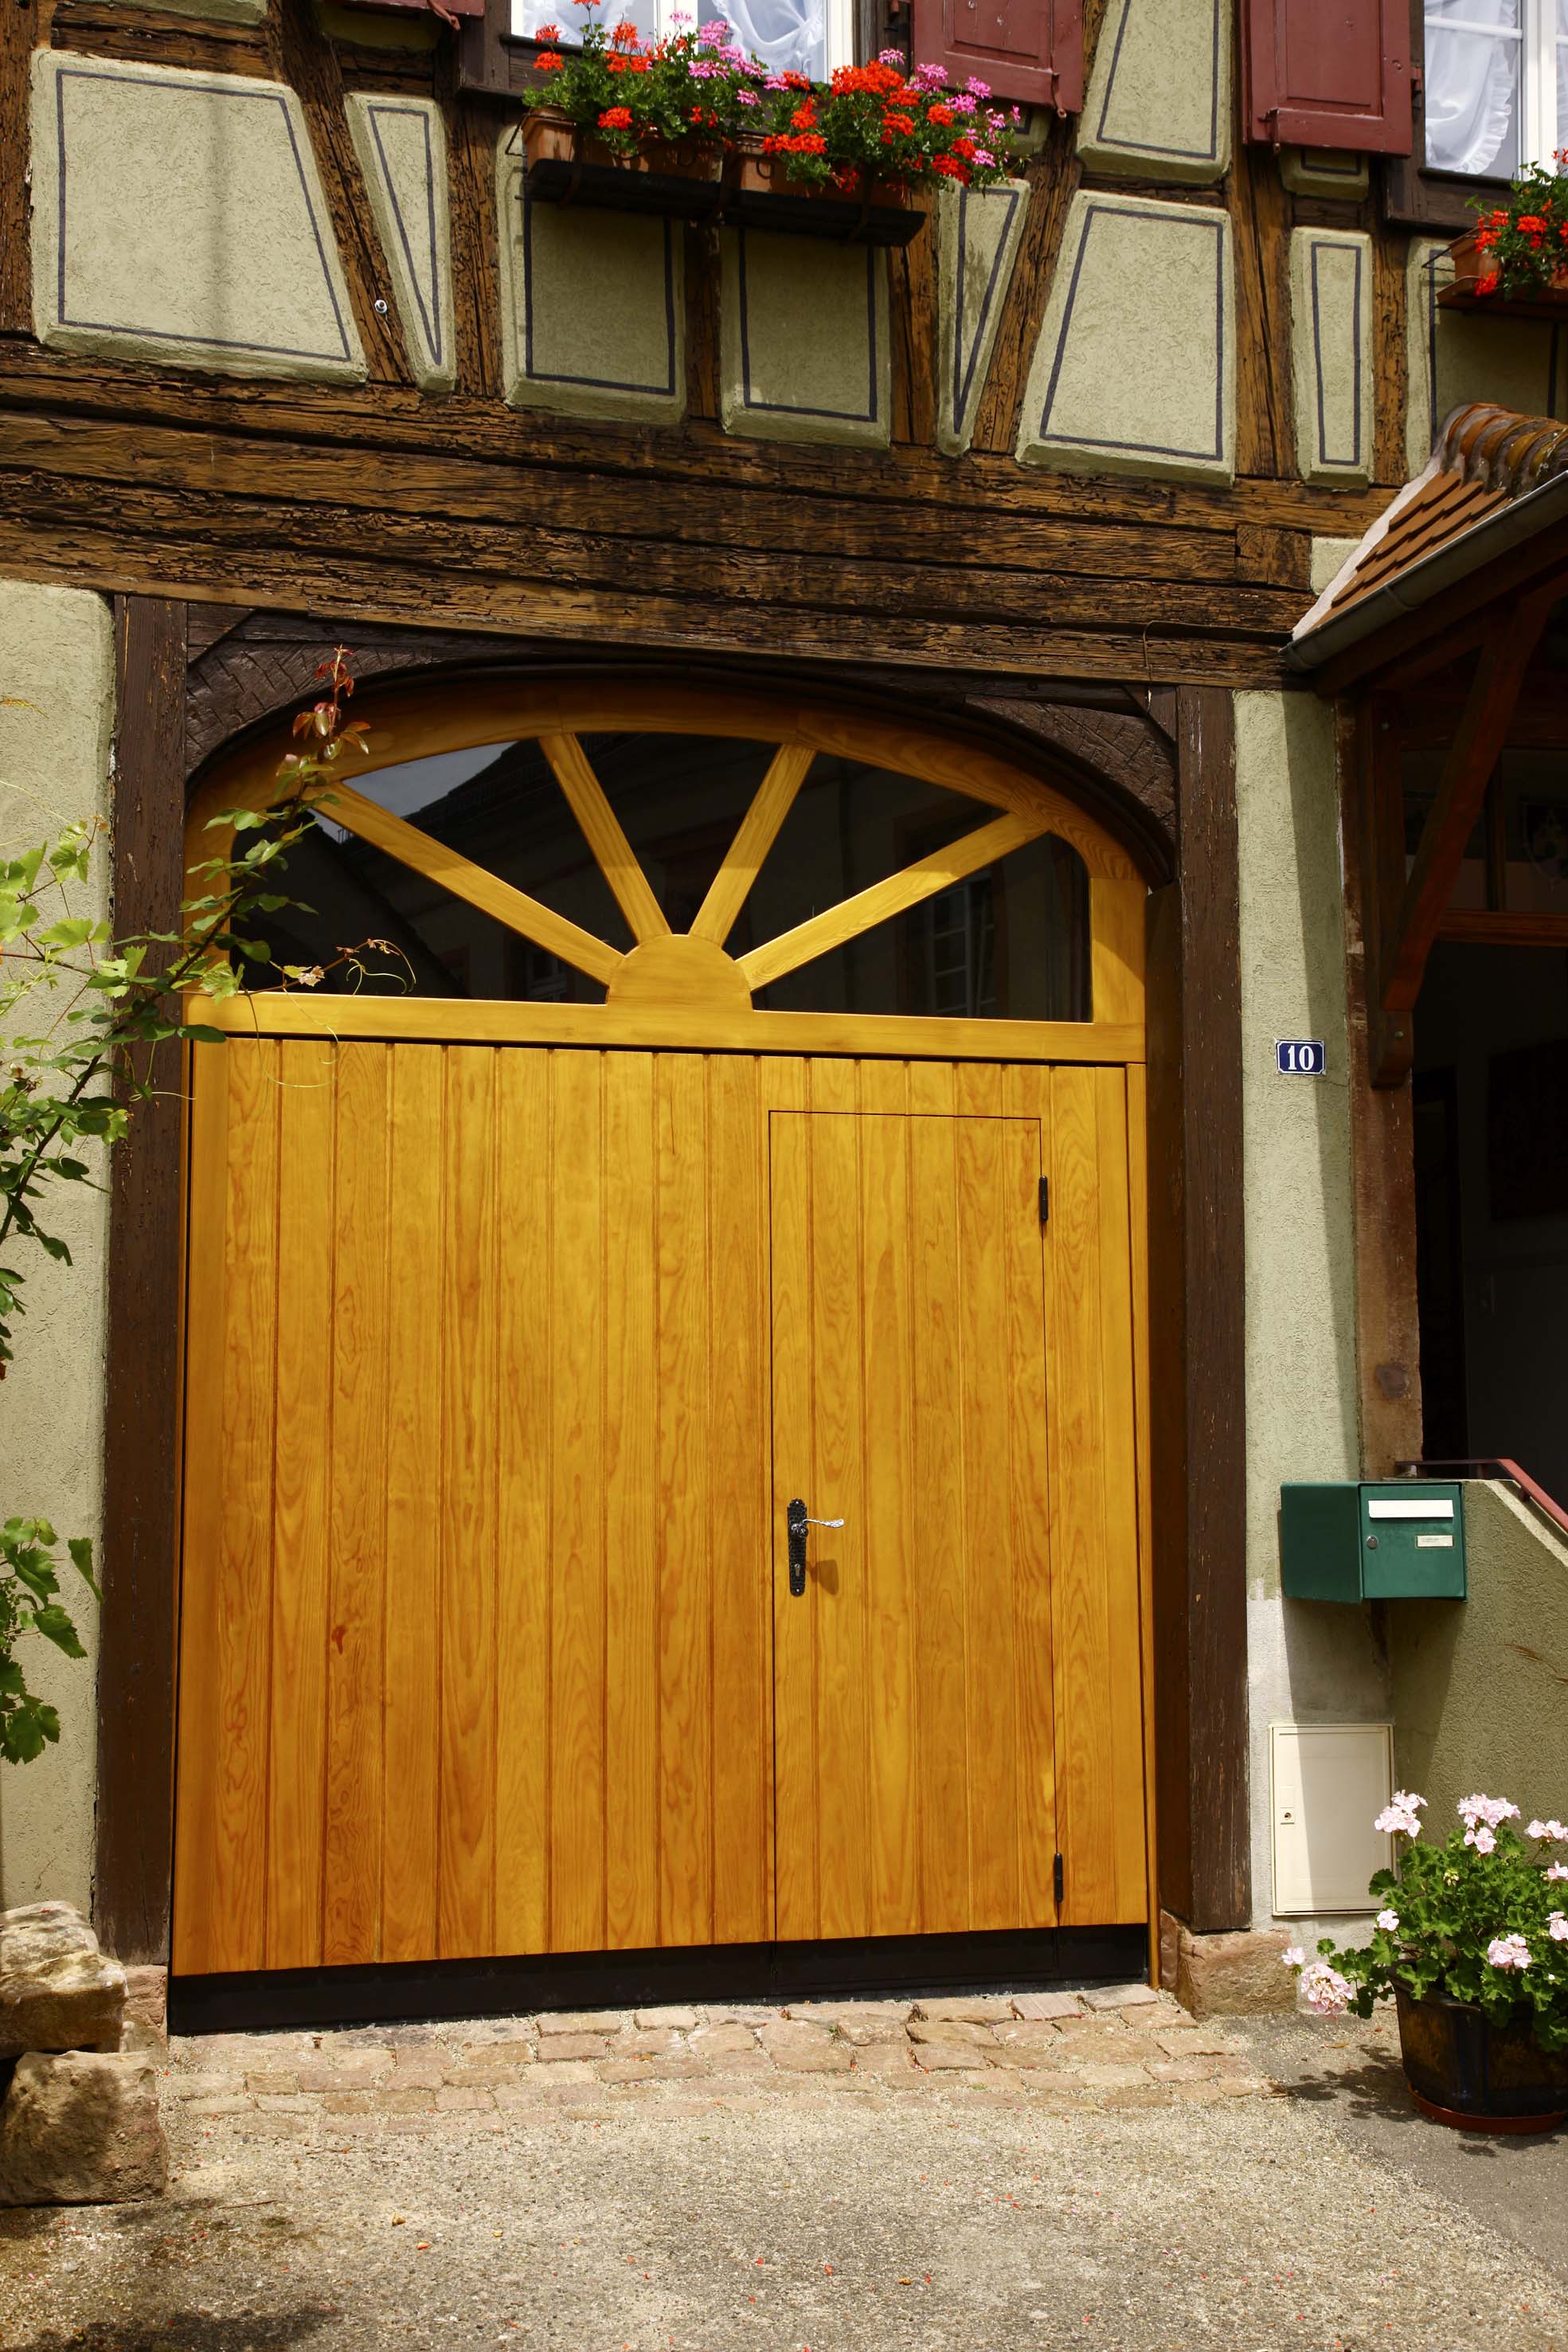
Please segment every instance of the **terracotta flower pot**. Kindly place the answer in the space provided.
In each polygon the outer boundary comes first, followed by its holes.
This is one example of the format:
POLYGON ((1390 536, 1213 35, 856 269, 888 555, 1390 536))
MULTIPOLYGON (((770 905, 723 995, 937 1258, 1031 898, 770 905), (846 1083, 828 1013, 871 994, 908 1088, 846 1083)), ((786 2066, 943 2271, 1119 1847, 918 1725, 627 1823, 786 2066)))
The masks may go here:
POLYGON ((630 157, 615 151, 603 138, 584 128, 561 110, 538 106, 524 117, 520 136, 526 162, 530 173, 541 165, 573 165, 595 171, 609 170, 710 182, 718 180, 723 159, 718 145, 693 139, 680 143, 645 140, 630 157))
POLYGON ((1454 282, 1439 290, 1438 300, 1442 306, 1472 310, 1494 310, 1513 317, 1548 317, 1558 320, 1568 314, 1568 262, 1557 268, 1551 279, 1525 295, 1507 295, 1500 289, 1485 294, 1477 291, 1479 282, 1490 274, 1495 265, 1491 253, 1478 247, 1473 231, 1458 240, 1449 249, 1455 267, 1454 282))
POLYGON ((792 176, 789 152, 766 152, 759 139, 742 140, 727 160, 726 216, 752 227, 882 246, 904 246, 924 226, 925 213, 905 183, 861 173, 859 186, 849 194, 833 180, 819 183, 792 176))
POLYGON ((1494 2026, 1481 2010, 1436 1993, 1419 2000, 1395 1988, 1403 2064, 1413 2096, 1425 2114, 1452 2127, 1479 2133, 1514 2134, 1548 2131, 1568 2120, 1568 2052, 1542 2050, 1527 2023, 1494 2026))

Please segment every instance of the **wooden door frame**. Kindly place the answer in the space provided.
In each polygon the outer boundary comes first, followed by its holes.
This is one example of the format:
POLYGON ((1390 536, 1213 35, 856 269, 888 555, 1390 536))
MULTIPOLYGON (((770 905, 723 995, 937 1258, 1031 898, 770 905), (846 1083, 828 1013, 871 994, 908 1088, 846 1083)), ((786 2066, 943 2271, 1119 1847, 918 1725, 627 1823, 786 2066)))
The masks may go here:
MULTIPOLYGON (((1224 1172, 1239 1165, 1239 1018, 1236 973, 1234 801, 1227 691, 1187 688, 1172 698, 1180 731, 1182 791, 1205 815, 1176 882, 1149 899, 1156 1000, 1172 978, 1160 906, 1176 893, 1186 911, 1176 930, 1178 1020, 1152 1025, 1147 1146, 1162 1173, 1155 1201, 1175 1198, 1177 1255, 1151 1300, 1155 1360, 1177 1382, 1143 1381, 1140 1402, 1157 1504, 1145 1498, 1145 1720, 1146 1756, 1152 1939, 1157 1928, 1156 1887, 1197 1927, 1239 1927, 1248 1917, 1245 1651, 1236 1639, 1245 1592, 1240 1517, 1241 1264, 1239 1225, 1224 1172), (1158 1331, 1198 1282, 1205 1345, 1162 1349, 1158 1331), (1227 1435, 1222 1458, 1188 1464, 1185 1433, 1200 1421, 1227 1435), (1187 1676, 1205 1703, 1188 1704, 1187 1676)), ((106 1588, 99 1680, 99 1797, 95 1918, 106 1948, 132 1962, 167 1963, 172 1871, 174 1708, 177 1633, 183 1115, 172 1072, 170 1092, 141 1114, 114 1165, 110 1282, 110 1360, 135 1371, 110 1387, 106 1464, 106 1588)), ((117 598, 117 816, 113 856, 115 919, 121 930, 171 927, 183 872, 186 606, 174 598, 117 598)), ((1026 779, 1032 764, 1023 746, 1009 765, 1026 779)))

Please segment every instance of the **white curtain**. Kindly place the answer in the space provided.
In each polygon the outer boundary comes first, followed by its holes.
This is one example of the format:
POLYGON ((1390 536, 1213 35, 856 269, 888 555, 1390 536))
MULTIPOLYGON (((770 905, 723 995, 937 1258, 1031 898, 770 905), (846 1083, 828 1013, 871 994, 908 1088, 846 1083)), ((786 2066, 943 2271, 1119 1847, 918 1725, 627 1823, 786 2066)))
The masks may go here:
POLYGON ((1462 173, 1509 176, 1519 165, 1520 75, 1522 62, 1521 0, 1427 0, 1425 17, 1427 162, 1430 167, 1462 173))
POLYGON ((737 47, 764 62, 774 73, 795 69, 815 79, 826 79, 828 68, 824 0, 729 0, 729 5, 698 6, 700 16, 722 16, 731 26, 737 47))
MULTIPOLYGON (((584 10, 572 0, 511 0, 511 31, 515 37, 533 38, 540 25, 552 24, 559 29, 566 46, 576 47, 586 17, 584 10)), ((600 12, 599 20, 609 27, 621 21, 632 22, 645 40, 654 39, 657 30, 657 0, 609 0, 609 5, 600 12)))
POLYGON ((1556 57, 1557 79, 1556 115, 1557 128, 1555 144, 1559 151, 1568 149, 1568 0, 1558 0, 1556 57))

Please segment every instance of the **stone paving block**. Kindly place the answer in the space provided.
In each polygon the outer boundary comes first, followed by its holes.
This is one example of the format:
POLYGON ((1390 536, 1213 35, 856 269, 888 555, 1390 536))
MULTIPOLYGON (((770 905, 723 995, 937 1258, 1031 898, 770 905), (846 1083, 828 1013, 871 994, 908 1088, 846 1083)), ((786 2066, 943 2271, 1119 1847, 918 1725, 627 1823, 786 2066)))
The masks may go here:
POLYGON ((830 2001, 790 2003, 786 2015, 790 2019, 837 2027, 841 2031, 854 2024, 902 2024, 916 2012, 909 2000, 830 2001))
POLYGON ((1141 2066, 1106 2063, 1087 2063, 1073 2068, 1073 2079, 1088 2089, 1097 2091, 1125 2088, 1147 2083, 1147 2077, 1141 2066))
POLYGON ((434 2095, 437 2113, 475 2112, 489 2109, 493 2104, 493 2092, 486 2088, 444 2085, 434 2095))
POLYGON ((400 2089, 421 2089, 434 2093, 444 2082, 451 2061, 427 2052, 400 2052, 394 2053, 395 2063, 388 2081, 391 2085, 400 2089))
POLYGON ((1079 1996, 1070 1993, 1038 1992, 1013 1995, 1011 2006, 1017 2020, 1032 2022, 1079 2017, 1083 2013, 1079 1996))
POLYGON ((595 2083, 596 2078, 592 2065, 585 2060, 542 2060, 521 2079, 541 2091, 553 2090, 574 2085, 595 2083))
POLYGON ((285 2095, 298 2093, 300 2086, 296 2073, 277 2069, 269 2069, 256 2072, 247 2072, 244 2078, 246 2091, 254 2095, 265 2094, 285 2095))
POLYGON ((929 2021, 922 2020, 913 2021, 905 2030, 911 2041, 919 2043, 951 2041, 978 2047, 995 2046, 995 2037, 990 2027, 963 2020, 940 2019, 929 2021))
POLYGON ((1246 2096, 1271 2092, 1275 2086, 1264 2078, 1244 2074, 1221 2074, 1216 2078, 1214 2086, 1222 2096, 1246 2096))
POLYGON ((848 2072, 853 2056, 850 2046, 836 2040, 816 2026, 787 2021, 762 2027, 759 2033, 760 2042, 777 2065, 796 2072, 848 2072))
POLYGON ((642 2032, 655 2032, 665 2030, 680 2032, 688 2032, 696 2029, 701 2021, 695 2009, 675 2005, 636 2010, 634 2016, 635 2027, 642 2032))
POLYGON ((838 2030, 841 2038, 856 2048, 904 2043, 907 2038, 907 2025, 904 2020, 878 2020, 867 2021, 845 2021, 840 2023, 838 2030))
POLYGON ((753 2042, 746 2050, 715 2052, 708 2062, 716 2076, 730 2079, 772 2075, 774 2072, 773 2060, 753 2042))
POLYGON ((325 2092, 371 2087, 381 2081, 391 2079, 393 2072, 389 2053, 385 2060, 381 2063, 344 2062, 327 2066, 302 2064, 297 2069, 296 2079, 300 2091, 325 2092))
POLYGON ((680 2032, 667 2029, 646 2029, 619 2033, 611 2045, 611 2056, 619 2059, 648 2058, 669 2055, 683 2050, 686 2045, 680 2032))
POLYGON ((372 2097, 377 2111, 391 2114, 415 2115, 434 2115, 436 2092, 442 2087, 438 2082, 426 2086, 411 2086, 398 2083, 366 2095, 372 2097))
POLYGON ((612 2035, 627 2029, 632 2021, 627 2012, 620 2011, 541 2013, 538 2021, 539 2035, 578 2034, 612 2035))
POLYGON ((1132 1984, 1113 1987, 1087 1989, 1081 1995, 1083 2005, 1091 2011, 1118 2010, 1160 2002, 1161 1995, 1156 1990, 1146 1985, 1132 1984))
POLYGON ((508 2110, 529 2107, 537 2109, 542 2103, 537 2069, 512 2081, 497 2083, 491 2094, 497 2109, 508 2110))
POLYGON ((1214 2071, 1210 2061, 1200 2054, 1156 2060, 1150 2063, 1147 2071, 1152 2081, 1167 2084, 1211 2079, 1214 2071))
POLYGON ((758 2050, 756 2033, 749 2026, 735 2023, 701 2025, 692 2033, 689 2045, 693 2052, 705 2057, 738 2053, 756 2054, 758 2050))
POLYGON ((609 2055, 609 2039, 606 2034, 580 2031, 554 2032, 541 2031, 538 2044, 538 2058, 540 2062, 588 2061, 603 2059, 609 2055))
POLYGON ((1011 1996, 962 1996, 923 1999, 915 2006, 915 2015, 918 2020, 930 2022, 941 2021, 982 2024, 1010 2019, 1014 2013, 1011 1996))
POLYGON ((160 2096, 183 2103, 206 2097, 227 2097, 243 2095, 244 2076, 211 2072, 185 2072, 170 2069, 160 2072, 160 2096))
POLYGON ((910 2074, 914 2066, 914 2058, 911 2045, 906 2035, 900 2033, 896 2040, 883 2041, 854 2046, 853 2063, 855 2071, 878 2079, 900 2079, 910 2074))
POLYGON ((1218 2082, 1206 2081, 1176 2084, 1170 2086, 1170 2096, 1173 2104, 1188 2105, 1208 2105, 1217 2103, 1225 2095, 1218 2082))
POLYGON ((1167 2056, 1174 2058, 1191 2056, 1218 2057, 1237 2053, 1237 2044, 1231 2040, 1209 2028, 1196 2026, 1183 2027, 1174 2026, 1163 2030, 1154 2036, 1155 2042, 1167 2056))
MULTIPOLYGON (((521 2068, 533 2063, 532 2052, 508 2050, 493 2053, 476 2053, 457 2063, 449 2063, 443 2071, 443 2078, 447 2084, 455 2087, 490 2087, 499 2082, 511 2080, 521 2068)), ((401 2074, 392 2079, 402 2082, 407 2078, 401 2074)))
POLYGON ((1071 2063, 1098 2064, 1142 2064, 1156 2053, 1152 2038, 1128 2032, 1124 2030, 1109 2030, 1069 2038, 1064 2044, 1071 2063))
POLYGON ((378 2107, 378 2101, 375 2094, 368 2089, 326 2094, 319 2103, 324 2113, 336 2116, 375 2113, 378 2107))
POLYGON ((259 2095, 256 2101, 256 2109, 261 2112, 312 2115, 319 2112, 319 2101, 313 2097, 300 2095, 259 2095))
POLYGON ((915 2063, 925 2072, 962 2070, 978 2074, 984 2065, 973 2046, 958 2040, 930 2040, 913 2047, 915 2063))

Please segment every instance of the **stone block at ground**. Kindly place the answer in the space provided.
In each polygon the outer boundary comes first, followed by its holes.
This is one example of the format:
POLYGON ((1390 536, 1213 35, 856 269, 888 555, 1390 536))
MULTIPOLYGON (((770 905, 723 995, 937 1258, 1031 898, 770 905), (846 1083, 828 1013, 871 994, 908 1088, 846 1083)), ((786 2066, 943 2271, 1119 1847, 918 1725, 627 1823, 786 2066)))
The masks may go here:
POLYGON ((43 1903, 0 1913, 0 2061, 29 2053, 118 2048, 120 2040, 126 2002, 126 1974, 120 1963, 100 1954, 96 1936, 75 1908, 62 1903, 43 1903))
POLYGON ((156 2069, 144 2055, 70 2052, 56 2054, 31 2053, 18 2060, 0 2113, 0 2205, 116 2202, 162 2195, 168 2175, 168 2147, 159 2117, 156 2069))

